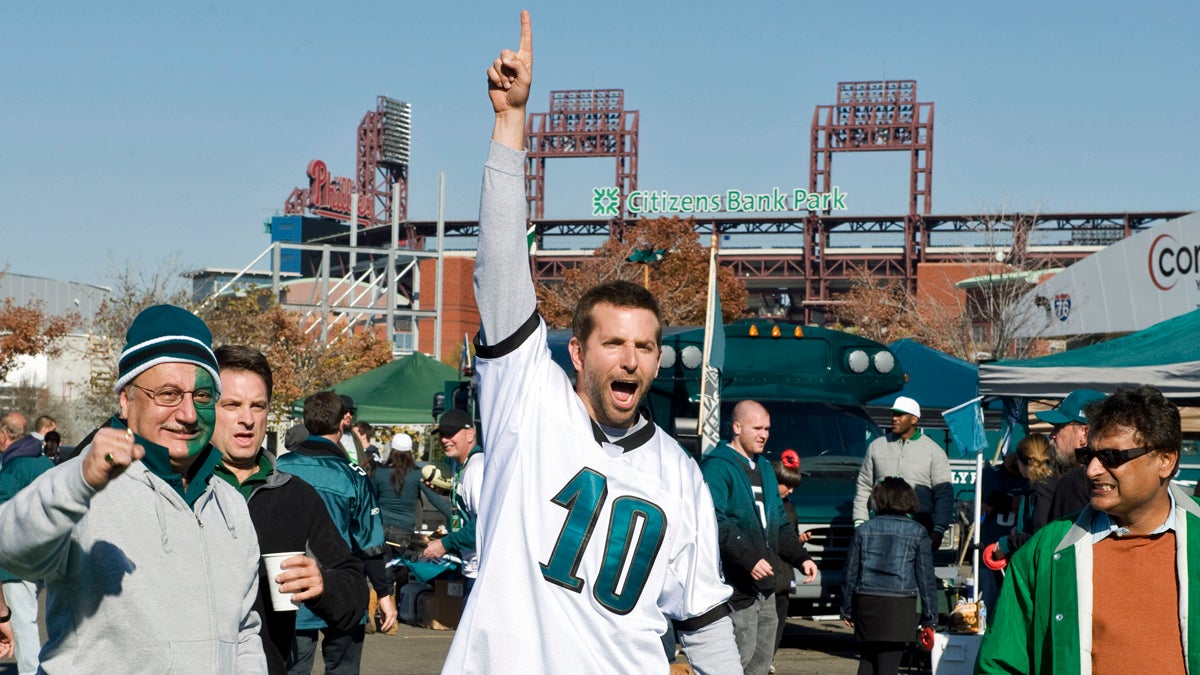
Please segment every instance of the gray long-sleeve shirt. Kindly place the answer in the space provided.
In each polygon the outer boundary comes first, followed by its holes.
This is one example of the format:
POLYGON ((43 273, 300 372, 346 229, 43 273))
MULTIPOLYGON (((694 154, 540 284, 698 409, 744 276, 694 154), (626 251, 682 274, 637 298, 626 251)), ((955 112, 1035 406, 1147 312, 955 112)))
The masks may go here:
POLYGON ((512 335, 534 312, 537 303, 531 274, 512 273, 514 269, 528 269, 529 259, 525 234, 525 213, 514 212, 508 204, 524 202, 524 153, 492 141, 487 164, 490 170, 484 172, 482 192, 492 198, 481 201, 478 252, 474 270, 475 292, 481 318, 481 343, 491 346, 512 335), (520 176, 523 180, 511 180, 512 176, 520 176))

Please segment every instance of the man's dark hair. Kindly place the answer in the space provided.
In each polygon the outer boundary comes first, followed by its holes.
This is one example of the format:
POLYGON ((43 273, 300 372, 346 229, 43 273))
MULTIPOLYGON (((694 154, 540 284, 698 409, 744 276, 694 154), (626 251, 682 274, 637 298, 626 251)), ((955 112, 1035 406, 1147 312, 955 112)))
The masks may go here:
POLYGON ((911 515, 916 513, 919 507, 919 503, 915 492, 908 482, 898 476, 893 476, 883 479, 874 489, 871 496, 877 515, 911 515))
POLYGON ((647 289, 630 281, 617 280, 594 286, 585 292, 576 305, 572 321, 573 335, 581 342, 585 342, 595 326, 593 310, 597 304, 606 304, 619 308, 629 308, 644 309, 653 313, 658 324, 655 341, 661 345, 662 321, 661 311, 657 301, 647 289))
POLYGON ((305 427, 311 435, 326 436, 340 432, 342 419, 345 411, 342 400, 337 393, 329 391, 315 393, 305 399, 303 414, 305 427))
POLYGON ((1144 385, 1133 389, 1123 389, 1102 400, 1094 402, 1087 407, 1085 413, 1090 423, 1089 439, 1116 432, 1120 427, 1133 429, 1138 442, 1147 447, 1165 454, 1179 454, 1182 446, 1181 416, 1177 406, 1163 395, 1160 390, 1150 385, 1144 385))
POLYGON ((789 468, 780 461, 773 462, 774 472, 778 482, 786 487, 794 489, 798 486, 801 481, 801 474, 799 470, 789 468))
POLYGON ((61 435, 56 431, 49 431, 44 436, 44 443, 56 443, 61 444, 61 435))
POLYGON ((273 391, 273 380, 272 371, 265 355, 256 349, 242 345, 225 345, 214 350, 220 371, 230 370, 247 372, 261 376, 266 386, 268 401, 270 401, 273 391))
POLYGON ((369 423, 363 422, 358 422, 353 426, 359 433, 369 440, 371 439, 373 432, 373 427, 369 423))

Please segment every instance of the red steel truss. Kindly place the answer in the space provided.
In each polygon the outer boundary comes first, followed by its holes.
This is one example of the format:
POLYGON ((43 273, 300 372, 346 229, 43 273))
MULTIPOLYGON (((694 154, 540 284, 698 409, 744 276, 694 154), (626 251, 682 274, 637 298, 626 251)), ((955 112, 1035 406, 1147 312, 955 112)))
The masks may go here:
POLYGON ((561 157, 614 157, 616 161, 616 186, 619 192, 619 204, 616 217, 612 219, 608 234, 622 238, 627 195, 637 190, 638 132, 638 110, 624 110, 624 95, 621 89, 600 89, 595 90, 564 90, 550 91, 550 112, 529 114, 526 125, 527 149, 526 191, 530 218, 535 221, 544 218, 546 159, 561 157))
MULTIPOLYGON (((732 268, 754 293, 784 291, 791 295, 802 320, 811 321, 866 272, 878 278, 899 280, 915 288, 919 263, 994 262, 996 249, 1007 251, 1007 262, 1037 261, 1040 266, 1066 266, 1107 245, 1169 220, 1187 215, 1187 210, 1105 213, 955 214, 920 216, 764 216, 730 215, 695 217, 697 235, 706 235, 716 231, 729 237, 721 249, 721 264, 732 268), (743 236, 777 235, 770 248, 752 248, 742 240, 743 236)), ((537 282, 561 281, 566 271, 589 257, 591 251, 555 250, 555 238, 609 235, 611 222, 603 219, 537 220, 534 224, 544 240, 532 262, 537 282)), ((478 221, 446 221, 445 228, 448 237, 478 237, 478 221)), ((385 246, 391 229, 380 225, 360 232, 359 243, 364 246, 385 246)), ((424 221, 411 223, 418 237, 434 237, 436 222, 424 221)), ((346 233, 307 242, 314 243, 346 244, 346 233)))
MULTIPOLYGON (((359 193, 359 200, 370 200, 369 218, 360 218, 360 228, 390 224, 394 185, 399 185, 399 221, 404 224, 407 219, 410 105, 384 96, 378 96, 376 110, 366 112, 358 127, 356 137, 356 168, 354 188, 359 193)), ((312 207, 309 188, 295 188, 285 202, 284 213, 288 215, 303 215, 312 207)), ((401 233, 402 239, 413 240, 413 234, 411 228, 401 233)), ((349 214, 333 216, 340 220, 349 220, 349 214)))
POLYGON ((811 130, 810 163, 810 192, 829 192, 832 188, 831 175, 833 152, 907 151, 911 153, 909 215, 931 214, 931 195, 934 103, 917 103, 917 84, 915 80, 894 81, 842 82, 838 84, 837 103, 833 105, 817 105, 814 111, 811 130))
POLYGON ((407 219, 408 179, 408 139, 393 138, 389 132, 398 126, 409 127, 410 110, 407 105, 380 95, 377 100, 377 110, 366 112, 357 130, 357 163, 356 182, 359 192, 359 199, 372 199, 374 217, 373 224, 390 224, 392 207, 392 184, 399 184, 399 222, 404 223, 407 219))

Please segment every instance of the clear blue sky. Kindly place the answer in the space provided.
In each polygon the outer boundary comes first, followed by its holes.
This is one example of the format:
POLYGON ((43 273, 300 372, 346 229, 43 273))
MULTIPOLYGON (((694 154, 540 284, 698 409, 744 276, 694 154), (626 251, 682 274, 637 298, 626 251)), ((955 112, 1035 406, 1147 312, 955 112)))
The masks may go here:
MULTIPOLYGON (((159 259, 175 255, 183 267, 242 267, 269 244, 261 222, 278 211, 313 157, 325 160, 336 175, 353 175, 355 126, 381 93, 414 104, 409 205, 412 219, 435 217, 437 172, 446 172, 448 219, 475 217, 479 179, 491 125, 483 71, 501 47, 517 47, 519 3, 219 2, 10 2, 0 26, 0 226, 3 260, 13 272, 104 284, 114 264, 156 269, 159 259)), ((530 2, 535 38, 535 88, 530 110, 545 111, 550 89, 621 88, 641 117, 639 188, 686 194, 807 186, 809 130, 814 105, 834 103, 836 82, 846 80, 917 79, 920 100, 936 102, 933 196, 934 213, 1007 210, 1070 211, 1200 209, 1199 4, 1188 3, 1071 2, 1061 3, 900 3, 704 2, 655 4, 617 0, 605 3, 530 2)), ((907 207, 907 156, 893 154, 835 156, 832 181, 848 193, 850 214, 898 214, 907 207)), ((547 217, 589 217, 591 187, 612 181, 612 160, 550 161, 547 182, 547 217)))

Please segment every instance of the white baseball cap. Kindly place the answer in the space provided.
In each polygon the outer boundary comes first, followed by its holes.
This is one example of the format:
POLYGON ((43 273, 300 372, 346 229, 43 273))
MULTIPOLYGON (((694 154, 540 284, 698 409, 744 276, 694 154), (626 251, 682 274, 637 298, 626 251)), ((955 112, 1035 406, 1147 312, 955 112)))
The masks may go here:
POLYGON ((391 448, 393 451, 404 452, 411 452, 413 448, 413 442, 410 436, 404 433, 396 433, 391 440, 391 448))
POLYGON ((919 418, 921 415, 920 405, 914 399, 904 396, 899 396, 895 401, 891 407, 892 412, 899 412, 915 416, 919 418))

